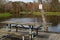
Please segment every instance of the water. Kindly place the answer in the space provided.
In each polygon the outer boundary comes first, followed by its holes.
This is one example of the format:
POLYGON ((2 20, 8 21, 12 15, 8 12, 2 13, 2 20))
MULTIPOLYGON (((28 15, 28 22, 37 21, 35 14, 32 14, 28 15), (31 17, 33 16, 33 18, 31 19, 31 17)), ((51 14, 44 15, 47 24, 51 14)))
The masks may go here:
MULTIPOLYGON (((10 18, 12 19, 8 19, 7 21, 11 21, 20 22, 34 22, 34 19, 32 18, 10 18)), ((35 23, 37 21, 35 18, 35 23)))
POLYGON ((52 26, 48 27, 48 30, 54 32, 60 32, 60 24, 56 25, 58 26, 52 26))
MULTIPOLYGON (((52 17, 47 17, 47 22, 52 23, 52 25, 48 25, 48 31, 56 32, 60 32, 60 18, 59 20, 60 17, 58 17, 52 16, 54 17, 50 16, 52 17)), ((12 18, 5 21, 9 21, 20 22, 37 22, 41 23, 42 21, 43 20, 39 17, 40 18, 12 18)))

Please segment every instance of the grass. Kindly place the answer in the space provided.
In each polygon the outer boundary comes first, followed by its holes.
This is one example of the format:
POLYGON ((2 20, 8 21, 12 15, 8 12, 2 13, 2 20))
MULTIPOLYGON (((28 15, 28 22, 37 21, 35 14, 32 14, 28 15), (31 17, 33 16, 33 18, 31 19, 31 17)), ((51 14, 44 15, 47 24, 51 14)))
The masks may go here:
POLYGON ((13 15, 9 13, 0 13, 0 21, 1 21, 5 20, 11 17, 13 15))
MULTIPOLYGON (((43 14, 40 12, 32 12, 34 13, 28 12, 20 12, 20 14, 24 15, 28 15, 26 14, 31 15, 29 14, 37 16, 41 16, 43 14)), ((45 12, 46 14, 46 16, 60 16, 60 12, 45 12)), ((0 13, 0 18, 7 18, 13 15, 9 13, 0 13)))
MULTIPOLYGON (((46 14, 46 16, 54 16, 52 15, 56 16, 60 16, 60 12, 45 12, 46 14)), ((40 12, 34 12, 33 15, 40 16, 43 14, 40 12)))
POLYGON ((46 12, 46 14, 47 16, 52 15, 60 16, 60 12, 46 12))
POLYGON ((32 12, 20 12, 21 15, 27 15, 31 13, 32 12))
POLYGON ((2 18, 5 17, 3 18, 9 17, 12 15, 9 13, 0 13, 0 18, 2 18))

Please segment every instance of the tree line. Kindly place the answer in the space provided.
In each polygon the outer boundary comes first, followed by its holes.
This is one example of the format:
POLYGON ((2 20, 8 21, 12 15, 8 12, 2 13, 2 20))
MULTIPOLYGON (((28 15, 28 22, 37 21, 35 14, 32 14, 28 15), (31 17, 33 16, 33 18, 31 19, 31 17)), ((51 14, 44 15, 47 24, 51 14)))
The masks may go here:
MULTIPOLYGON (((4 3, 0 3, 0 12, 7 12, 14 13, 27 12, 32 12, 33 11, 38 12, 39 11, 38 4, 39 3, 32 2, 34 3, 30 2, 29 3, 19 2, 11 2, 10 0, 10 2, 3 4, 4 3)), ((60 12, 60 3, 58 3, 58 2, 54 0, 55 1, 53 1, 50 3, 43 3, 43 9, 47 12, 60 12)))

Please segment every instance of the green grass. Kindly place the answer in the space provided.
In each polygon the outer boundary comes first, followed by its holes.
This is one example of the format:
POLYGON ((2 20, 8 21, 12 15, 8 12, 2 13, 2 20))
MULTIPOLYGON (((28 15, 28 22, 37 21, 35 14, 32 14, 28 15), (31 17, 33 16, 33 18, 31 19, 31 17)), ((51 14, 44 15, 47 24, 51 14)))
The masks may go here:
MULTIPOLYGON (((20 12, 20 14, 24 15, 28 15, 26 14, 30 15, 29 14, 37 16, 41 16, 43 14, 40 12, 32 12, 34 13, 26 12, 20 12)), ((47 16, 54 16, 52 15, 56 16, 60 16, 60 12, 45 12, 47 16)), ((12 16, 12 14, 8 13, 0 13, 0 18, 6 18, 12 16)))
POLYGON ((53 15, 60 16, 60 12, 46 12, 47 17, 48 16, 52 15, 53 17, 53 15))
MULTIPOLYGON (((26 14, 30 15, 29 14, 37 16, 41 16, 43 14, 40 12, 32 12, 34 13, 28 12, 20 12, 20 14, 24 15, 28 15, 26 14)), ((46 14, 46 16, 60 16, 60 12, 45 12, 46 14)))
POLYGON ((31 13, 32 12, 20 12, 20 14, 25 15, 27 15, 31 13))
MULTIPOLYGON (((60 12, 45 12, 46 14, 46 16, 54 16, 52 15, 56 16, 60 16, 60 12)), ((43 14, 40 12, 34 12, 33 15, 40 16, 43 14)))
POLYGON ((0 13, 0 18, 2 18, 5 17, 3 18, 9 17, 13 14, 7 13, 0 13))

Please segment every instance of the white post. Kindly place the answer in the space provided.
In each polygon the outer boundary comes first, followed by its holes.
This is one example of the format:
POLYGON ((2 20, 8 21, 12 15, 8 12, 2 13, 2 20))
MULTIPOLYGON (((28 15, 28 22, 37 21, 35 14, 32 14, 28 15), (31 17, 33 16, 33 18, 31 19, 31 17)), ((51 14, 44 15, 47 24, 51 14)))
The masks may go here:
POLYGON ((22 40, 24 40, 24 36, 22 36, 22 40))

